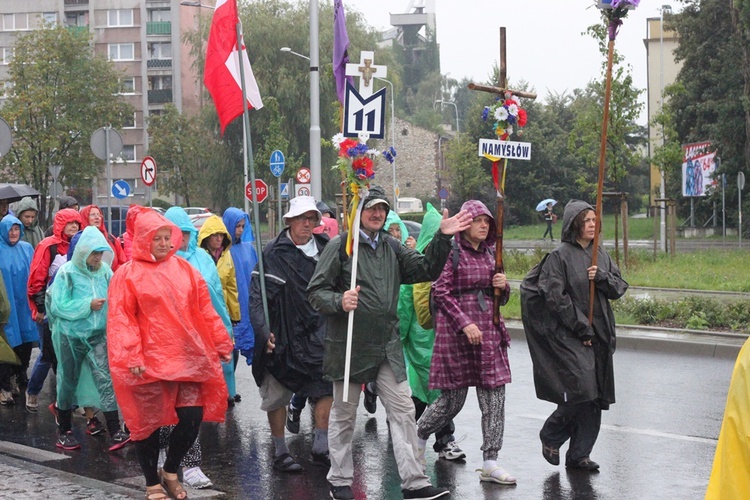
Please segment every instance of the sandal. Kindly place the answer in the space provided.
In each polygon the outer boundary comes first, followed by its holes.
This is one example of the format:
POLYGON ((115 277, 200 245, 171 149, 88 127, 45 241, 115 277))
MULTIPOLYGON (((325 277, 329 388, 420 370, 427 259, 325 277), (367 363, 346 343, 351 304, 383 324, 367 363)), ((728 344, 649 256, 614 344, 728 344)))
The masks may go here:
POLYGON ((169 498, 164 490, 160 484, 159 485, 151 486, 146 488, 145 499, 148 500, 166 500, 169 498))
POLYGON ((285 453, 277 457, 273 461, 273 468, 279 471, 284 472, 301 472, 305 469, 288 453, 285 453))
POLYGON ((505 485, 516 485, 516 478, 508 473, 501 467, 496 466, 490 469, 476 469, 477 472, 480 472, 480 481, 493 482, 505 485))
POLYGON ((187 492, 180 483, 176 473, 173 473, 175 479, 170 479, 166 477, 163 467, 159 472, 161 479, 161 484, 166 490, 169 497, 174 500, 186 500, 188 497, 187 492))
POLYGON ((543 447, 542 454, 546 461, 551 464, 556 466, 559 465, 560 461, 559 453, 559 449, 547 444, 542 441, 543 447))

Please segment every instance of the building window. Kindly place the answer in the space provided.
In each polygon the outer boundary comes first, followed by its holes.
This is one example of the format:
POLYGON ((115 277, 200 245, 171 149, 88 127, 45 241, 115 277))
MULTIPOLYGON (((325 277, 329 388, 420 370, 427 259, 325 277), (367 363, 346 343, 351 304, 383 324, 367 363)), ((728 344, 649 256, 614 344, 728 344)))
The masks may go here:
POLYGON ((130 114, 124 116, 124 118, 122 128, 125 129, 132 129, 136 128, 136 114, 134 111, 131 116, 130 114))
POLYGON ((7 81, 5 81, 3 87, 3 97, 6 98, 10 97, 11 91, 14 85, 13 82, 7 81))
POLYGON ((162 76, 152 76, 148 78, 149 86, 149 90, 155 90, 172 89, 172 75, 164 75, 162 76))
POLYGON ((88 27, 88 12, 66 12, 65 17, 65 25, 69 27, 88 27))
POLYGON ((29 30, 29 22, 28 13, 13 13, 9 14, 3 14, 3 27, 4 31, 12 31, 29 30))
POLYGON ((134 55, 134 43, 124 43, 120 44, 108 44, 109 59, 113 61, 131 61, 135 60, 134 55))
POLYGON ((121 158, 126 161, 135 161, 136 155, 136 145, 124 145, 122 151, 121 158))
POLYGON ((42 16, 43 22, 46 24, 56 24, 57 22, 57 13, 55 12, 44 12, 42 16))
POLYGON ((172 59, 172 50, 170 42, 152 42, 148 43, 149 59, 172 59))
POLYGON ((120 79, 120 94, 130 95, 135 94, 135 77, 127 77, 120 79))
POLYGON ((133 26, 133 9, 119 9, 117 10, 108 10, 108 27, 126 27, 133 26))
POLYGON ((149 22, 171 22, 171 9, 150 9, 148 12, 149 22))
POLYGON ((2 57, 2 60, 0 60, 0 64, 4 65, 8 65, 11 61, 13 56, 13 48, 11 47, 5 47, 0 50, 0 57, 2 57))

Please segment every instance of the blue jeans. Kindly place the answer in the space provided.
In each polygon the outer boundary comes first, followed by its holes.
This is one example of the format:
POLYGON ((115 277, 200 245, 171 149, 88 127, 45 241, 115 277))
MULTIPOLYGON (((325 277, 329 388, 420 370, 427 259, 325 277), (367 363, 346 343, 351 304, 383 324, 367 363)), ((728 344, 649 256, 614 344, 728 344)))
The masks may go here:
MULTIPOLYGON (((40 341, 39 346, 40 351, 37 357, 30 376, 27 388, 28 395, 38 395, 42 390, 44 382, 46 379, 49 371, 53 364, 42 360, 42 342, 40 341)), ((42 338, 44 328, 44 324, 37 324, 37 328, 39 332, 40 339, 42 338)))

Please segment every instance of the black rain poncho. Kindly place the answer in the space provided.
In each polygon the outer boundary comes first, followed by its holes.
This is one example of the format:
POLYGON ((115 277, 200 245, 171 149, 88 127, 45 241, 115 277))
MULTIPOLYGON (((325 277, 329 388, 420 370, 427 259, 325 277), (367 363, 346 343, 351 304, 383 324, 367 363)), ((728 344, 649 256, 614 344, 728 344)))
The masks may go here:
POLYGON ((581 211, 594 209, 588 203, 572 199, 565 207, 560 245, 552 251, 538 271, 538 285, 533 287, 531 271, 522 285, 521 294, 523 323, 533 363, 534 382, 538 398, 559 404, 572 404, 600 399, 604 410, 615 401, 614 374, 612 358, 616 345, 614 316, 609 301, 620 298, 629 286, 622 278, 619 270, 604 249, 599 248, 597 267, 593 327, 588 322, 589 296, 589 283, 587 271, 592 262, 593 241, 585 250, 578 244, 571 228, 572 222, 581 211), (584 346, 582 341, 592 337, 593 347, 584 346))

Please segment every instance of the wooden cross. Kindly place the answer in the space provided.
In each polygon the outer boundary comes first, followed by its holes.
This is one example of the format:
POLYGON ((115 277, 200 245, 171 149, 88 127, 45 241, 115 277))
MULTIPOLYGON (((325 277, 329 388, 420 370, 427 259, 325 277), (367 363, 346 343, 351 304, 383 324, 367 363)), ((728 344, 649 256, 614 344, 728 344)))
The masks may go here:
MULTIPOLYGON (((498 168, 497 176, 498 180, 497 195, 496 232, 495 273, 503 273, 503 235, 504 213, 504 187, 505 167, 507 164, 507 159, 494 162, 493 169, 498 168)), ((467 88, 474 90, 503 95, 508 91, 517 96, 532 99, 536 99, 536 94, 527 92, 511 90, 507 88, 506 31, 505 27, 500 27, 500 79, 498 87, 481 85, 470 83, 467 88)), ((495 288, 493 300, 493 321, 495 325, 499 325, 500 318, 499 307, 501 293, 501 289, 495 288)))
POLYGON ((360 63, 351 63, 346 65, 346 76, 360 77, 359 90, 359 94, 363 97, 370 97, 373 93, 372 87, 370 83, 373 77, 383 78, 387 78, 387 66, 378 65, 374 65, 374 51, 362 51, 361 56, 360 63))

